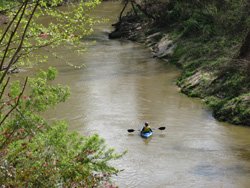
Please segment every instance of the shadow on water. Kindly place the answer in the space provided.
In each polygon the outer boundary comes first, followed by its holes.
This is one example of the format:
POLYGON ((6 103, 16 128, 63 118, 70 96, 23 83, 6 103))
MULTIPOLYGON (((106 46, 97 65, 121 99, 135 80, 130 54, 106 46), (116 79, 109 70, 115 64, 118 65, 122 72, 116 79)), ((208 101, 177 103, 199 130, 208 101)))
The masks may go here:
POLYGON ((148 138, 141 138, 145 145, 148 145, 150 143, 154 136, 152 136, 148 138))
POLYGON ((235 154, 236 156, 243 160, 250 161, 250 146, 249 146, 245 148, 231 148, 231 149, 235 154))
POLYGON ((128 133, 127 136, 132 138, 133 137, 138 136, 133 133, 128 133))

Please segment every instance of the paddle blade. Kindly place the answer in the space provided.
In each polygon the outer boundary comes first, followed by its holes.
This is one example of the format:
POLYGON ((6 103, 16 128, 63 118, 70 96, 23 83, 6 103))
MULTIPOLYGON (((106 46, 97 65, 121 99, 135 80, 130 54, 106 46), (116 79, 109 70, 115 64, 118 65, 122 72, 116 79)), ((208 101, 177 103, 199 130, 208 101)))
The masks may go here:
POLYGON ((126 131, 130 132, 134 132, 136 130, 132 129, 129 129, 126 131))
POLYGON ((160 127, 157 129, 161 130, 165 130, 166 127, 160 127))

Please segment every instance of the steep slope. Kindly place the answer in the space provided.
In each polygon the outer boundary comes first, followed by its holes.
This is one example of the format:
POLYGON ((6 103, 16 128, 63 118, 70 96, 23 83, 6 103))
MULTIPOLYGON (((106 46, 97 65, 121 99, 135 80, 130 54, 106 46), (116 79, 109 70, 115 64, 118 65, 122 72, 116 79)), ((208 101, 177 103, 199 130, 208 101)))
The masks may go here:
POLYGON ((218 0, 214 0, 210 2, 199 2, 194 0, 193 4, 183 0, 175 1, 169 1, 158 1, 158 6, 151 10, 152 2, 147 5, 146 1, 137 8, 136 12, 132 10, 117 23, 115 25, 115 31, 110 34, 110 38, 124 37, 130 40, 138 41, 146 44, 152 51, 154 57, 158 57, 176 65, 182 69, 182 74, 177 82, 182 92, 192 97, 198 97, 204 99, 205 103, 212 109, 215 117, 220 120, 242 125, 250 125, 250 50, 250 19, 249 6, 250 2, 243 0, 240 4, 233 0, 222 3, 218 0), (147 14, 153 15, 155 19, 148 18, 147 14), (145 10, 149 12, 144 14, 145 10))

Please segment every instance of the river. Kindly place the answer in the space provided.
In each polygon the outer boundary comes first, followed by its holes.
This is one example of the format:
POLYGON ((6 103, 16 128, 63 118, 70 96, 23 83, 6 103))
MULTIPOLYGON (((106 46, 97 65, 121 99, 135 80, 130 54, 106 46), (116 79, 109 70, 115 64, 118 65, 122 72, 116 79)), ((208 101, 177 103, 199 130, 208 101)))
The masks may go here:
POLYGON ((250 128, 230 125, 216 121, 212 116, 210 111, 197 99, 190 98, 180 93, 178 88, 175 84, 177 78, 180 73, 175 67, 153 57, 143 45, 123 40, 109 40, 107 34, 112 30, 111 23, 115 22, 121 7, 120 3, 111 1, 102 3, 95 12, 96 16, 110 18, 108 22, 97 25, 93 34, 87 39, 87 52, 77 55, 65 47, 58 48, 58 53, 64 55, 64 59, 51 58, 48 64, 57 67, 59 74, 56 82, 71 86, 71 96, 69 100, 50 111, 47 115, 50 119, 67 119, 71 130, 77 131, 83 135, 89 135, 97 133, 106 140, 107 144, 120 152, 127 150, 128 152, 125 156, 114 163, 118 168, 123 169, 114 180, 120 188, 131 188, 200 187, 235 187, 239 188, 250 187, 250 128), (138 129, 147 120, 153 128, 166 127, 165 131, 155 130, 152 138, 146 140, 141 138, 137 132, 129 134, 126 129, 138 129), (80 69, 65 64, 66 61, 76 65, 86 65, 80 69))

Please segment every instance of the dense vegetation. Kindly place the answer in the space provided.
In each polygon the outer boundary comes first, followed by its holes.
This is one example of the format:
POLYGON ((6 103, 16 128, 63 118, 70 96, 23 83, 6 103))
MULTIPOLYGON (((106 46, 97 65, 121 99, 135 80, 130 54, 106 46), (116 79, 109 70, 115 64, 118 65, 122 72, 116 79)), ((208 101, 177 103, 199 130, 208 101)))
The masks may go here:
MULTIPOLYGON (((246 0, 214 0, 210 1, 200 0, 194 0, 190 1, 182 0, 124 0, 124 10, 130 2, 132 8, 127 15, 121 18, 120 22, 116 24, 116 29, 113 36, 116 37, 121 35, 130 39, 142 41, 147 43, 149 38, 154 40, 154 44, 161 42, 164 38, 173 41, 172 45, 174 49, 172 53, 162 57, 184 69, 178 83, 182 91, 190 96, 203 98, 213 111, 214 114, 218 119, 231 122, 235 124, 250 125, 250 10, 250 2, 246 0), (162 35, 156 35, 158 31, 162 35)), ((154 51, 156 47, 151 43, 150 46, 154 51)), ((120 13, 123 15, 124 11, 120 13)))
POLYGON ((60 102, 64 102, 69 97, 69 88, 64 86, 52 84, 57 72, 54 68, 50 68, 46 71, 35 72, 32 77, 28 77, 21 79, 13 78, 10 73, 17 67, 25 66, 46 60, 46 56, 37 55, 36 50, 50 46, 49 52, 53 53, 53 48, 66 42, 74 48, 81 48, 80 39, 91 33, 93 25, 97 20, 89 16, 89 12, 100 2, 98 0, 80 1, 76 4, 70 4, 70 11, 62 11, 56 7, 64 2, 61 0, 26 0, 22 1, 6 1, 2 9, 7 19, 5 26, 1 26, 0 35, 0 146, 0 183, 1 187, 106 187, 112 187, 110 180, 111 175, 119 171, 109 164, 109 161, 120 157, 120 155, 114 153, 113 149, 106 148, 104 140, 95 135, 88 137, 83 137, 75 133, 68 132, 66 123, 61 121, 51 122, 47 122, 40 114, 60 102), (52 22, 46 25, 40 24, 38 19, 43 16, 47 16, 51 17, 52 22))

